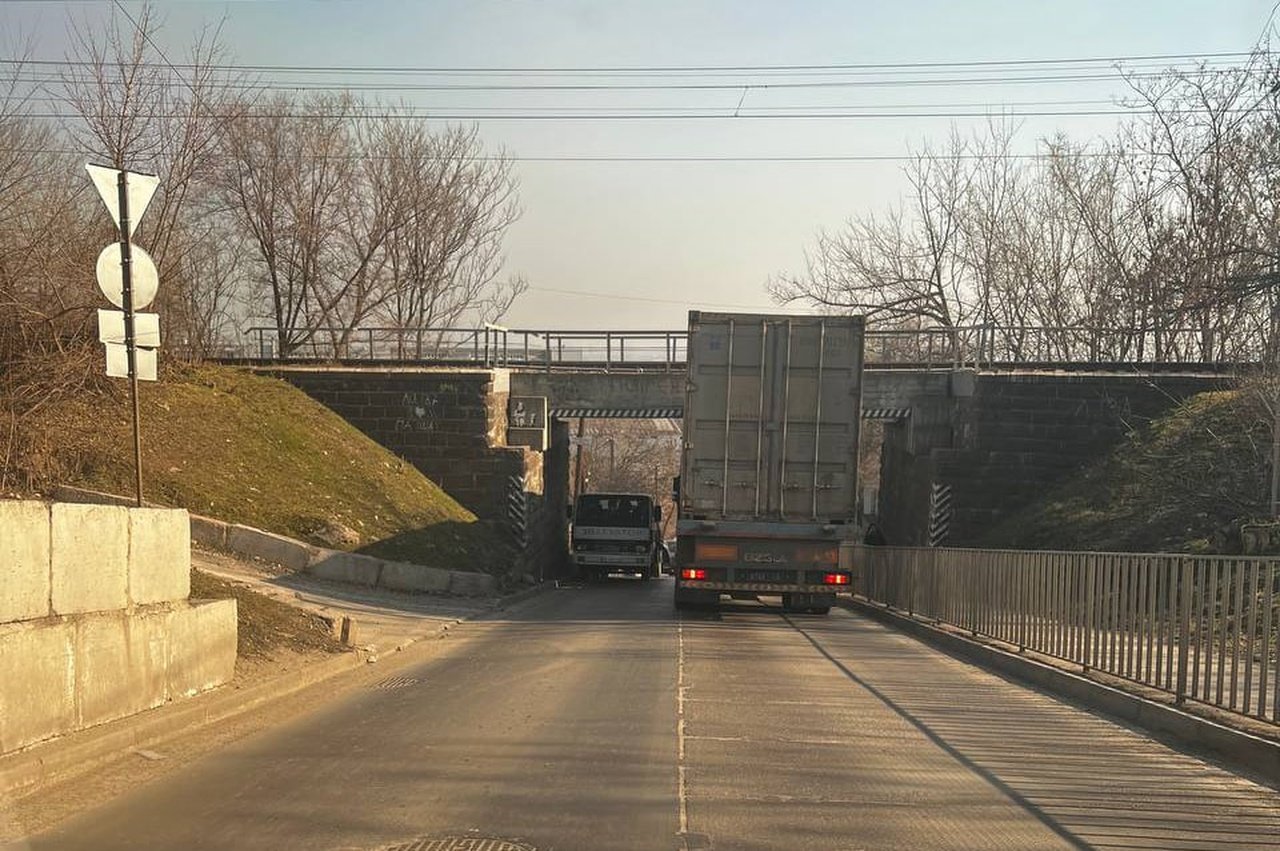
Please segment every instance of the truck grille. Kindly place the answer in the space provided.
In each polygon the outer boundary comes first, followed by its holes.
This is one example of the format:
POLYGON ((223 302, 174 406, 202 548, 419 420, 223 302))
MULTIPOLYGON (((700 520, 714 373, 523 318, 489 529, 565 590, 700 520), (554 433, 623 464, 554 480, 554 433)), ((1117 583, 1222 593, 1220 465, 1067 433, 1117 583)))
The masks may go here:
POLYGON ((579 552, 624 553, 643 553, 648 551, 649 545, 643 542, 621 542, 605 541, 575 540, 573 545, 575 550, 579 552))

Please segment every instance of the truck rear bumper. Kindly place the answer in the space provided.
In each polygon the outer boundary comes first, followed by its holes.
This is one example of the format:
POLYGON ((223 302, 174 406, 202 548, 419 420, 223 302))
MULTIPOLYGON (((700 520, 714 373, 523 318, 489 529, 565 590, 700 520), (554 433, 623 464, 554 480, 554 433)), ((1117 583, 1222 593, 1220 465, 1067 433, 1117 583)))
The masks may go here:
MULTIPOLYGON (((808 593, 835 594, 840 589, 836 586, 821 584, 794 584, 760 583, 729 581, 710 581, 678 580, 678 587, 693 590, 715 591, 728 593, 740 591, 758 594, 783 594, 808 593)), ((847 586, 842 590, 849 590, 847 586)))

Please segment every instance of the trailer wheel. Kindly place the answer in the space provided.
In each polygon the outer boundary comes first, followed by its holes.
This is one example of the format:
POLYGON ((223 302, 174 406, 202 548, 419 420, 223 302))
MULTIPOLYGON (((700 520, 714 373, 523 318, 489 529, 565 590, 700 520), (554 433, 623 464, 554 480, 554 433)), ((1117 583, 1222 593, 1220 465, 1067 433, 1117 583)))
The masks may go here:
POLYGON ((810 607, 807 611, 812 614, 825 616, 829 614, 830 608, 829 606, 810 607))

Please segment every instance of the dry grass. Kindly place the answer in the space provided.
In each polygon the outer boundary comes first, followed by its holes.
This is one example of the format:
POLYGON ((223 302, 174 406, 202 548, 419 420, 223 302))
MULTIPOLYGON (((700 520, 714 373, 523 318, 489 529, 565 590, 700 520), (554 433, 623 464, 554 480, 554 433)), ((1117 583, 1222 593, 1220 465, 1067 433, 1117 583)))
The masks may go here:
POLYGON ((995 527, 978 543, 982 546, 1078 550, 1239 553, 1239 524, 1267 514, 1271 417, 1252 390, 1197 394, 1166 416, 1133 433, 1108 456, 995 527))
MULTIPOLYGON (((171 368, 158 383, 143 383, 140 396, 143 442, 144 488, 148 501, 265 529, 331 547, 373 552, 433 566, 501 571, 511 559, 502 534, 473 515, 413 467, 286 382, 230 368, 207 366, 171 368)), ((22 418, 13 436, 0 445, 0 457, 10 456, 9 478, 19 492, 46 492, 60 482, 124 495, 133 493, 133 466, 129 401, 122 381, 53 396, 22 418)))

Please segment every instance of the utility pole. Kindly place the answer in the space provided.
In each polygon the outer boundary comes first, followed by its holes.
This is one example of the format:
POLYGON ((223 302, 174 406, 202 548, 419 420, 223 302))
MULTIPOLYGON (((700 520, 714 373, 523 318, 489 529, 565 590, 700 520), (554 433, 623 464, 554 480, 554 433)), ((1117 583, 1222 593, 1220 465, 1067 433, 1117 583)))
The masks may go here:
POLYGON ((583 477, 582 454, 585 418, 580 417, 578 421, 575 455, 574 498, 581 495, 583 488, 583 477))

